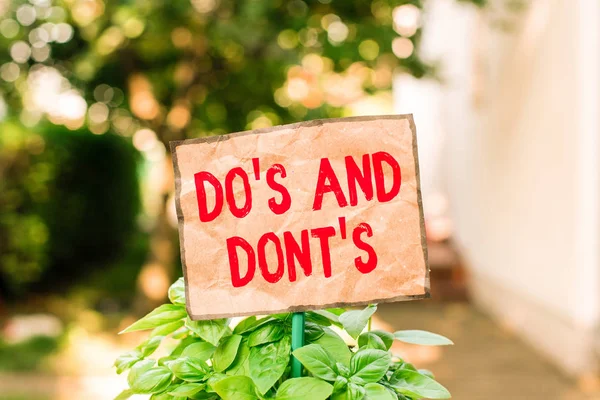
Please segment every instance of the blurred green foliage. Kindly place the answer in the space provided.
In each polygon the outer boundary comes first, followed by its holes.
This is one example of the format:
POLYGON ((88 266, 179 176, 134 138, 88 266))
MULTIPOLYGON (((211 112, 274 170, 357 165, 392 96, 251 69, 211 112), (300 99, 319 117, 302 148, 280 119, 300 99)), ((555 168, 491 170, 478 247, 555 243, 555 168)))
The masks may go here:
MULTIPOLYGON (((36 284, 39 288, 58 287, 105 265, 110 277, 102 280, 108 286, 118 287, 122 281, 132 285, 133 277, 147 247, 144 236, 135 236, 139 198, 136 159, 128 138, 144 153, 146 144, 135 136, 144 128, 165 145, 171 140, 224 133, 308 119, 342 116, 347 105, 364 97, 391 89, 392 75, 400 70, 418 77, 434 74, 434 67, 422 61, 418 50, 424 0, 191 0, 169 1, 124 0, 16 0, 0 3, 0 116, 5 119, 0 126, 0 291, 15 294, 36 284)), ((467 0, 481 6, 484 0, 467 0)))
POLYGON ((46 124, 36 129, 37 133, 25 132, 17 125, 4 123, 0 146, 4 179, 0 180, 0 245, 3 250, 0 256, 0 283, 3 292, 15 295, 37 281, 39 289, 58 289, 78 278, 115 261, 132 241, 139 209, 139 187, 137 171, 138 154, 129 141, 115 135, 92 135, 85 131, 72 131, 64 127, 46 124))
POLYGON ((56 351, 60 345, 60 339, 43 336, 36 336, 26 341, 15 344, 11 344, 5 343, 0 337, 0 371, 33 371, 39 368, 45 357, 56 351))

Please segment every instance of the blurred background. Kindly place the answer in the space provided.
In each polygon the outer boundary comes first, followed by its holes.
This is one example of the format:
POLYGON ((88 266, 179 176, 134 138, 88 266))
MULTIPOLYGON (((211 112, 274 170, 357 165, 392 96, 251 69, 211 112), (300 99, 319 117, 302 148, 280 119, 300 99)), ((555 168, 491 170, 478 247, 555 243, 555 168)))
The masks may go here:
POLYGON ((191 0, 168 1, 118 0, 0 0, 0 399, 112 399, 125 385, 124 378, 115 374, 111 364, 119 354, 143 340, 135 334, 116 336, 118 331, 163 301, 169 284, 181 274, 173 197, 174 188, 168 142, 318 118, 413 112, 417 125, 432 281, 433 300, 382 305, 374 326, 390 329, 426 329, 446 335, 457 343, 453 348, 436 349, 405 345, 394 349, 419 366, 432 369, 457 399, 600 399, 600 20, 600 2, 593 0, 191 0))

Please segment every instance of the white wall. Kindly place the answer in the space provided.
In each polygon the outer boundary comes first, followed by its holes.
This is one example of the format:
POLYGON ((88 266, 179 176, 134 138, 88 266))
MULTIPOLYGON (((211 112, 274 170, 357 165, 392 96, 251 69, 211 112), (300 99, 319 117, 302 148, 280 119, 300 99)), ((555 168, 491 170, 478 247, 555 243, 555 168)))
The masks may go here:
POLYGON ((501 17, 497 14, 481 15, 471 8, 457 5, 447 0, 432 1, 428 24, 435 27, 425 34, 425 44, 431 53, 444 61, 445 84, 438 100, 446 141, 443 165, 438 172, 444 175, 445 188, 450 198, 456 238, 472 270, 472 289, 476 301, 571 373, 579 374, 594 370, 597 358, 592 349, 600 317, 599 209, 600 203, 598 174, 600 170, 599 116, 600 112, 600 2, 587 0, 531 0, 531 7, 519 15, 504 14, 501 19, 511 21, 513 31, 507 32, 490 25, 501 17))

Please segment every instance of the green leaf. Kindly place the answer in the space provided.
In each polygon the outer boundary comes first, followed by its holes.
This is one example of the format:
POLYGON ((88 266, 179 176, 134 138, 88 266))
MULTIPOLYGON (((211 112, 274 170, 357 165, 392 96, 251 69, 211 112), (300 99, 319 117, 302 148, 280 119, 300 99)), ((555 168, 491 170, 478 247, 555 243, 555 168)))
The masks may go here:
POLYGON ((167 324, 160 326, 156 328, 152 331, 150 336, 166 336, 176 331, 185 325, 183 320, 178 320, 167 324))
POLYGON ((347 311, 340 316, 339 319, 347 333, 354 338, 357 338, 367 325, 370 318, 375 312, 377 309, 377 305, 370 305, 362 310, 353 310, 347 311))
POLYGON ((451 397, 449 391, 443 386, 431 378, 421 374, 418 372, 406 369, 400 369, 395 372, 390 379, 390 383, 399 393, 416 398, 443 399, 447 399, 451 397))
POLYGON ((249 375, 250 372, 249 363, 250 348, 246 340, 243 340, 240 345, 235 359, 229 367, 226 372, 229 375, 249 375))
POLYGON ((171 337, 174 339, 179 340, 181 340, 189 337, 190 330, 185 326, 184 326, 172 333, 171 337))
POLYGON ((336 377, 333 388, 334 393, 338 393, 345 392, 348 384, 349 383, 347 378, 341 375, 336 377))
POLYGON ((348 366, 345 365, 341 363, 337 362, 336 365, 337 370, 339 375, 343 376, 347 378, 351 376, 351 372, 348 366))
POLYGON ((283 374, 290 361, 291 345, 291 340, 289 336, 285 336, 281 341, 276 342, 254 347, 250 350, 249 362, 250 376, 256 385, 261 394, 265 394, 277 381, 283 374))
POLYGON ((316 344, 310 344, 299 348, 294 351, 293 354, 313 376, 320 378, 326 381, 335 381, 338 374, 336 371, 335 362, 321 346, 316 344))
POLYGON ((307 341, 314 341, 323 336, 324 332, 323 327, 315 323, 310 322, 306 322, 305 327, 305 337, 307 341))
POLYGON ((168 292, 168 296, 170 300, 173 304, 184 305, 185 307, 186 302, 185 291, 185 287, 184 278, 182 277, 170 286, 168 292))
POLYGON ((200 359, 188 357, 181 357, 175 360, 166 362, 167 367, 171 370, 176 377, 185 381, 194 382, 205 380, 207 374, 211 371, 206 363, 200 359))
POLYGON ((429 370, 425 369, 420 369, 417 371, 421 374, 433 379, 435 379, 435 377, 433 373, 429 370))
POLYGON ((331 398, 333 400, 362 400, 365 395, 365 389, 361 386, 354 383, 349 383, 346 388, 345 391, 334 393, 331 398))
POLYGON ((186 348, 192 344, 201 342, 201 339, 198 338, 193 336, 187 336, 179 342, 179 344, 171 351, 170 356, 180 356, 185 348, 186 348))
POLYGON ((143 357, 147 357, 154 353, 154 352, 160 345, 164 337, 162 336, 153 336, 155 337, 151 337, 147 340, 138 346, 137 349, 142 353, 143 357))
POLYGON ((224 400, 258 400, 259 398, 256 394, 256 388, 251 378, 244 376, 232 376, 221 380, 213 386, 218 395, 224 400))
POLYGON ((355 383, 350 382, 347 389, 348 395, 348 399, 351 400, 361 400, 365 397, 366 391, 364 387, 355 383))
MULTIPOLYGON (((313 312, 322 316, 328 319, 333 323, 339 323, 339 315, 341 314, 336 314, 328 310, 315 310, 313 312)), ((342 313, 346 311, 344 310, 343 309, 342 313)))
MULTIPOLYGON (((305 313, 306 321, 309 322, 324 326, 330 326, 333 322, 328 318, 316 312, 312 311, 308 311, 305 313)), ((334 315, 336 318, 338 317, 334 315)))
POLYGON ((382 339, 378 336, 371 332, 363 332, 358 339, 358 344, 361 349, 369 348, 372 349, 376 349, 380 350, 387 351, 388 349, 382 339))
POLYGON ((396 369, 407 369, 413 371, 418 371, 416 367, 410 363, 406 362, 401 362, 398 368, 396 369))
POLYGON ((163 391, 171 384, 172 374, 168 368, 160 366, 155 367, 155 360, 145 360, 139 362, 132 367, 127 379, 131 390, 138 394, 145 394, 158 393, 163 391))
POLYGON ((123 390, 119 395, 114 398, 114 400, 126 400, 128 399, 135 394, 131 389, 125 389, 127 390, 123 390))
POLYGON ((233 333, 237 334, 241 334, 245 333, 250 332, 267 323, 273 320, 272 317, 269 316, 258 319, 254 316, 246 318, 240 322, 234 327, 233 333))
POLYGON ((179 305, 164 304, 154 310, 119 333, 122 333, 151 329, 182 319, 187 315, 185 308, 179 305))
POLYGON ((221 372, 228 368, 232 363, 235 359, 241 342, 243 337, 239 335, 232 335, 222 340, 215 352, 213 356, 213 367, 216 372, 221 372))
POLYGON ((195 383, 185 383, 167 392, 171 395, 175 397, 182 397, 186 398, 192 396, 205 388, 205 384, 195 383))
POLYGON ((428 345, 432 346, 441 345, 453 345, 454 343, 449 339, 441 335, 421 330, 406 330, 402 331, 398 331, 394 333, 395 339, 408 343, 420 345, 428 345))
POLYGON ((327 308, 326 311, 333 314, 338 316, 338 317, 347 311, 347 309, 343 308, 327 308))
POLYGON ((385 351, 386 350, 389 350, 393 344, 394 340, 394 334, 381 330, 372 330, 369 332, 377 336, 382 340, 386 347, 385 351))
POLYGON ((152 395, 149 399, 150 400, 182 400, 180 399, 176 399, 172 396, 165 392, 161 393, 157 393, 152 395))
POLYGON ((350 368, 352 375, 351 380, 360 383, 374 383, 380 380, 386 373, 390 365, 391 357, 388 352, 380 350, 368 349, 364 349, 355 353, 350 362, 350 368))
POLYGON ((332 394, 333 386, 319 379, 310 377, 301 377, 286 380, 279 388, 274 399, 279 400, 325 400, 332 394))
POLYGON ((189 396, 189 399, 196 400, 217 400, 221 398, 214 393, 210 393, 205 391, 201 391, 191 396, 189 396))
POLYGON ((181 351, 181 356, 194 358, 199 359, 203 361, 207 361, 210 357, 211 358, 216 349, 216 347, 211 344, 207 342, 197 342, 191 344, 184 348, 182 352, 181 351))
POLYGON ((115 361, 114 365, 116 368, 118 374, 120 374, 126 370, 131 367, 139 361, 143 359, 143 356, 141 352, 137 350, 133 350, 123 354, 118 357, 115 361))
POLYGON ((367 400, 397 400, 397 396, 394 396, 387 388, 382 385, 375 383, 369 383, 365 385, 366 397, 367 400))
POLYGON ((324 334, 316 340, 307 342, 321 345, 333 359, 343 364, 348 365, 352 356, 352 353, 343 339, 336 333, 331 328, 324 327, 323 330, 324 334))
POLYGON ((215 393, 214 389, 214 385, 218 382, 228 377, 229 376, 221 373, 212 373, 206 382, 207 386, 206 391, 211 393, 215 393))
POLYGON ((201 338, 217 347, 219 341, 229 329, 227 325, 228 321, 227 319, 223 319, 199 321, 193 321, 188 318, 185 323, 186 327, 196 334, 201 338))
POLYGON ((256 330, 251 333, 248 338, 248 343, 250 347, 252 347, 263 344, 277 341, 281 339, 284 334, 284 330, 283 325, 279 322, 274 322, 263 326, 256 330))

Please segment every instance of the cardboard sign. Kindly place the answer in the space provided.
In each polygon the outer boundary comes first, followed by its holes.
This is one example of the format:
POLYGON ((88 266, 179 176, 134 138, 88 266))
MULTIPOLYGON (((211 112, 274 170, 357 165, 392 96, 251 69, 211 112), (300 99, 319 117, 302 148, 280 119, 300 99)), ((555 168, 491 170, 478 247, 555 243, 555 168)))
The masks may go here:
POLYGON ((428 297, 429 285, 425 236, 419 181, 415 126, 411 115, 319 120, 213 137, 171 142, 176 181, 176 199, 182 260, 186 282, 188 312, 193 319, 208 319, 404 300, 428 297))

